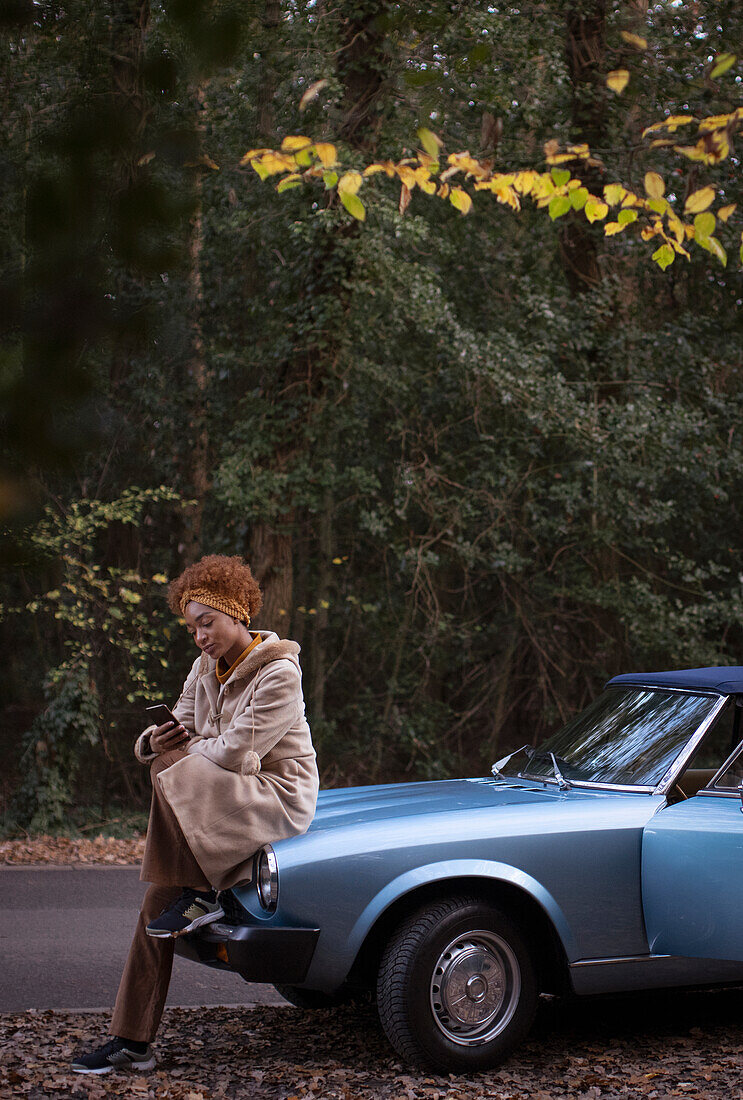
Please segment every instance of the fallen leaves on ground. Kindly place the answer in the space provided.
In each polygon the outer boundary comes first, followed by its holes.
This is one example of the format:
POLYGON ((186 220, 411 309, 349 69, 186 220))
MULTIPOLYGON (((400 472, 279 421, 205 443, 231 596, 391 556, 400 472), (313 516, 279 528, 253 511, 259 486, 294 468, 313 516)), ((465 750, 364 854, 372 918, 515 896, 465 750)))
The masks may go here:
POLYGON ((144 834, 137 834, 127 838, 106 837, 102 835, 86 838, 42 835, 28 838, 0 841, 0 863, 18 865, 50 863, 57 864, 104 864, 127 865, 141 862, 144 850, 144 834))
POLYGON ((743 991, 731 990, 706 993, 678 993, 583 1001, 543 1000, 532 1035, 503 1065, 487 1073, 456 1076, 421 1070, 401 1063, 384 1038, 373 1007, 349 1007, 311 1012, 284 1007, 167 1009, 157 1044, 158 1069, 143 1075, 115 1071, 102 1076, 72 1074, 66 1067, 75 1050, 96 1045, 106 1039, 108 1017, 101 1013, 28 1012, 0 1017, 0 1095, 40 1100, 50 1098, 172 1100, 440 1100, 636 1100, 662 1100, 683 1095, 698 1100, 731 1100, 743 1094, 743 991))

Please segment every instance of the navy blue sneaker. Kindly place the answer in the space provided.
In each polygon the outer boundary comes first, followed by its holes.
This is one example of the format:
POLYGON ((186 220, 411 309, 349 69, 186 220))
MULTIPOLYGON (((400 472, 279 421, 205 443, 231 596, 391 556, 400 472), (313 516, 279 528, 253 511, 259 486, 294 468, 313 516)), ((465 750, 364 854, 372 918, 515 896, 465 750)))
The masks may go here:
POLYGON ((129 1041, 116 1037, 90 1053, 80 1053, 75 1056, 71 1064, 72 1071, 79 1073, 104 1074, 116 1069, 147 1071, 155 1068, 156 1058, 151 1045, 138 1043, 134 1045, 145 1048, 142 1052, 132 1049, 129 1041))
POLYGON ((224 916, 224 910, 217 900, 216 891, 200 892, 190 888, 185 888, 180 896, 155 919, 148 924, 146 931, 148 935, 161 938, 175 937, 189 933, 201 926, 217 920, 224 916))

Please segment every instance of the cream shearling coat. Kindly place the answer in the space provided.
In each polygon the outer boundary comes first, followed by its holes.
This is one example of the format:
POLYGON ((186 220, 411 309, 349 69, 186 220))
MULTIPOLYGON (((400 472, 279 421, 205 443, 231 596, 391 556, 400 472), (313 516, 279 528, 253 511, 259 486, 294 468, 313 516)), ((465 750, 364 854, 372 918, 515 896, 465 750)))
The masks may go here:
MULTIPOLYGON (((261 632, 262 642, 251 651, 222 686, 216 678, 216 661, 204 653, 195 661, 172 713, 191 734, 186 756, 158 774, 157 779, 199 865, 215 889, 225 889, 252 877, 252 855, 264 844, 307 831, 314 815, 319 783, 315 753, 305 715, 297 643, 280 639, 273 632, 261 632), (256 776, 241 773, 246 753, 253 748, 261 758, 261 770, 256 776)), ((143 763, 155 757, 146 751, 153 726, 142 732, 134 752, 143 763)))

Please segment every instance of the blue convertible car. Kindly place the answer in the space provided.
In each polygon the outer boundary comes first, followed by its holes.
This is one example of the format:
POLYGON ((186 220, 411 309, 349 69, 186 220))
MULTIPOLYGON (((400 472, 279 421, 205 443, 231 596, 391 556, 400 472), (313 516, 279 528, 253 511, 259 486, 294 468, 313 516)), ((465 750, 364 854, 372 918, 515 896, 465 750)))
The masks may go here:
POLYGON ((231 891, 224 919, 176 942, 178 952, 203 963, 235 971, 248 981, 271 982, 293 1003, 307 1007, 338 1003, 359 991, 374 992, 384 1030, 401 1058, 447 1071, 483 1070, 499 1061, 529 1030, 540 991, 586 994, 743 981, 743 666, 617 676, 590 706, 539 747, 526 745, 496 763, 487 778, 365 787, 321 792, 314 824, 305 835, 265 847, 256 854, 254 880, 231 891))

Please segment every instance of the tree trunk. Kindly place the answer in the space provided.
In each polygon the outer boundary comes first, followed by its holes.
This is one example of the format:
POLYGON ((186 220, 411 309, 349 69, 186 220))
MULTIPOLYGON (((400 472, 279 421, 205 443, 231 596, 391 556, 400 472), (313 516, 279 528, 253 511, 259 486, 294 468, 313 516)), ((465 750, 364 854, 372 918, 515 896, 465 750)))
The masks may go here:
POLYGON ((364 151, 371 151, 375 145, 380 126, 386 86, 389 60, 384 51, 385 37, 383 16, 393 8, 391 0, 354 0, 354 2, 341 4, 338 10, 343 25, 343 43, 338 56, 338 75, 344 86, 343 113, 339 135, 344 140, 364 151))
POLYGON ((275 631, 281 638, 290 635, 293 604, 293 546, 290 531, 294 524, 294 511, 283 516, 282 530, 266 523, 256 525, 252 534, 251 543, 250 566, 263 592, 263 604, 258 621, 264 627, 275 631))
MULTIPOLYGON (((117 151, 110 196, 116 218, 121 217, 116 207, 125 193, 135 185, 140 170, 138 166, 142 137, 149 115, 142 79, 142 62, 150 15, 150 0, 111 0, 111 88, 110 92, 114 118, 118 131, 117 151)), ((129 410, 127 386, 131 371, 131 365, 139 344, 139 338, 129 333, 125 322, 119 337, 114 343, 109 368, 111 396, 127 436, 131 416, 129 410)), ((133 525, 115 523, 108 532, 105 560, 108 564, 133 568, 138 568, 141 551, 140 531, 133 525)), ((136 297, 142 281, 128 272, 120 272, 115 296, 122 320, 132 308, 132 293, 136 297)), ((102 491, 107 471, 106 464, 97 485, 92 485, 93 496, 102 491)))
MULTIPOLYGON (((598 150, 604 139, 605 84, 602 78, 606 46, 606 23, 605 0, 587 0, 583 5, 569 5, 566 15, 566 57, 572 92, 571 117, 571 137, 574 141, 587 143, 592 150, 598 150)), ((574 295, 596 288, 602 280, 596 234, 581 216, 572 215, 566 220, 561 233, 562 257, 567 280, 574 295)), ((594 193, 601 193, 602 182, 598 173, 589 169, 580 172, 585 183, 594 193)))
POLYGON ((125 186, 133 182, 137 173, 140 140, 149 115, 144 95, 142 77, 142 62, 145 40, 150 18, 150 0, 113 0, 111 26, 112 31, 111 58, 112 94, 120 128, 121 156, 118 168, 120 185, 125 186))
MULTIPOLYGON (((204 506, 209 486, 208 462, 209 440, 206 407, 207 394, 210 378, 205 356, 202 322, 203 298, 202 260, 203 242, 203 169, 196 168, 194 182, 195 204, 190 226, 188 296, 188 320, 190 331, 190 355, 187 367, 187 381, 192 404, 188 435, 189 475, 189 494, 195 502, 183 512, 184 529, 180 550, 183 567, 200 557, 204 506)), ((195 128, 200 148, 202 143, 203 127, 202 118, 207 106, 205 86, 197 87, 196 98, 198 114, 195 128)))
MULTIPOLYGON (((256 523, 249 532, 246 542, 246 549, 251 568, 262 589, 263 604, 259 622, 285 638, 291 631, 293 607, 293 530, 295 514, 293 508, 276 522, 267 521, 256 523)), ((274 58, 274 46, 281 20, 281 0, 264 0, 262 20, 265 46, 261 51, 261 75, 257 114, 257 128, 260 139, 270 144, 275 140, 275 115, 273 102, 278 76, 274 58)), ((276 456, 278 465, 282 464, 286 456, 282 453, 276 456)))
MULTIPOLYGON (((111 0, 111 95, 113 114, 118 131, 117 154, 112 183, 112 198, 114 205, 135 185, 140 170, 138 162, 141 154, 141 140, 149 115, 144 93, 141 68, 145 42, 150 16, 149 0, 111 0)), ((129 377, 134 346, 133 341, 125 336, 116 342, 109 367, 113 398, 123 406, 126 396, 122 391, 129 377)), ((117 301, 124 304, 123 315, 130 293, 129 276, 120 276, 116 296, 117 301)))
POLYGON ((313 719, 324 719, 327 658, 326 646, 327 642, 328 611, 331 577, 331 567, 333 520, 334 503, 332 493, 326 489, 323 501, 323 509, 320 517, 319 532, 319 561, 316 593, 313 602, 315 606, 312 661, 312 673, 310 685, 310 702, 313 719))
MULTIPOLYGON (((273 138, 275 134, 275 113, 273 103, 277 81, 277 73, 274 65, 269 41, 267 50, 262 56, 262 79, 259 86, 257 127, 259 136, 267 141, 273 138)), ((281 13, 280 0, 265 0, 264 12, 262 21, 265 32, 275 32, 280 25, 281 13)))
MULTIPOLYGON (((387 59, 383 51, 384 37, 377 19, 392 6, 391 0, 343 0, 322 17, 339 21, 342 41, 337 64, 338 75, 343 83, 342 117, 334 133, 354 146, 369 151, 376 140, 387 59)), ((251 566, 263 590, 264 604, 259 621, 283 635, 291 629, 294 561, 293 528, 297 512, 293 508, 275 521, 256 524, 250 533, 247 547, 251 566)), ((324 649, 328 615, 322 601, 329 602, 332 519, 335 506, 331 488, 324 493, 320 519, 318 562, 313 589, 306 596, 308 604, 316 609, 312 624, 312 649, 307 655, 309 708, 313 719, 324 715, 327 660, 324 649)), ((309 395, 309 417, 318 417, 326 399, 326 388, 336 368, 337 348, 324 332, 316 348, 311 344, 287 365, 281 386, 282 391, 302 390, 309 395)), ((308 277, 323 294, 345 299, 344 274, 333 261, 336 237, 331 231, 323 237, 308 277)), ((273 95, 276 76, 269 42, 261 54, 265 74, 259 101, 257 122, 261 139, 269 143, 274 137, 273 95)), ((277 0, 265 0, 263 23, 265 31, 276 32, 280 22, 280 7, 277 0)), ((290 463, 295 443, 275 455, 276 467, 290 463)), ((344 235, 359 232, 354 224, 343 229, 344 235)))

